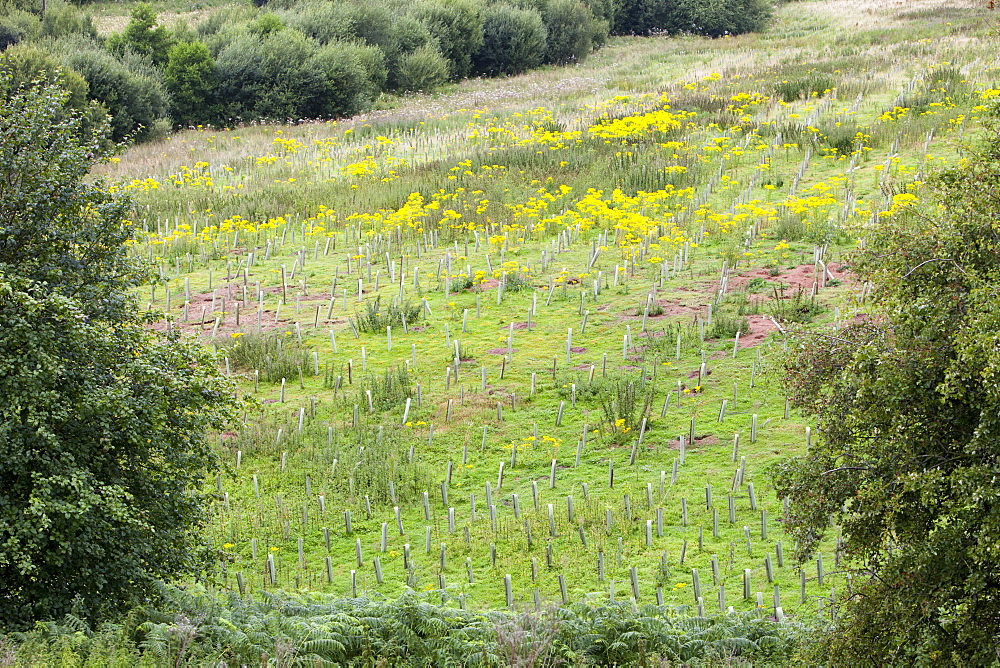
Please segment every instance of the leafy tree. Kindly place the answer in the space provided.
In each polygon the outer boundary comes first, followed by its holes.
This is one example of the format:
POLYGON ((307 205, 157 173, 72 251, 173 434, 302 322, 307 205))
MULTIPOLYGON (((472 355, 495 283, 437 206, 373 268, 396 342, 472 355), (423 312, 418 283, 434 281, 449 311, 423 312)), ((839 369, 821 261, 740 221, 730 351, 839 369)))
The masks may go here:
POLYGON ((194 125, 210 123, 214 121, 217 114, 214 103, 214 90, 217 84, 215 63, 205 44, 199 41, 177 43, 170 48, 168 59, 164 72, 164 80, 171 97, 173 116, 176 123, 182 125, 194 125))
POLYGON ((413 15, 424 23, 438 42, 441 53, 447 58, 450 64, 451 76, 456 79, 467 78, 471 72, 472 64, 472 56, 483 44, 483 35, 482 4, 477 0, 426 0, 414 6, 413 15))
POLYGON ((541 10, 547 33, 547 45, 545 59, 546 63, 564 64, 575 62, 582 62, 593 49, 594 38, 599 32, 597 21, 589 8, 578 0, 548 0, 541 10))
POLYGON ((216 60, 220 84, 217 90, 218 97, 228 106, 227 115, 234 118, 292 120, 322 116, 325 94, 327 90, 324 72, 313 58, 319 50, 318 43, 289 28, 262 36, 247 33, 239 34, 220 51, 216 60))
POLYGON ((965 165, 934 177, 929 190, 939 205, 921 213, 909 191, 895 193, 890 216, 869 231, 865 247, 854 255, 852 264, 860 279, 876 286, 870 319, 831 336, 804 337, 786 367, 791 400, 818 418, 821 439, 806 456, 784 463, 776 473, 776 490, 792 500, 786 525, 798 538, 802 559, 811 553, 828 530, 832 517, 840 523, 854 578, 847 600, 840 607, 835 624, 818 646, 818 658, 836 665, 867 665, 873 660, 894 665, 993 665, 1000 645, 1000 504, 1000 304, 1000 136, 994 129, 987 143, 965 165))
POLYGON ((158 14, 150 3, 140 2, 132 8, 129 23, 123 33, 112 35, 108 40, 108 48, 116 53, 120 54, 129 49, 138 54, 149 57, 156 64, 162 66, 168 60, 168 53, 173 40, 169 30, 165 26, 157 25, 158 14))
POLYGON ((147 275, 128 255, 125 245, 132 237, 128 203, 85 179, 94 160, 102 157, 101 129, 84 136, 79 117, 65 112, 68 93, 53 83, 14 89, 9 75, 1 75, 0 94, 6 102, 0 109, 0 323, 0 478, 0 627, 24 627, 36 620, 70 613, 97 620, 149 599, 160 580, 197 571, 207 555, 197 536, 208 512, 202 481, 216 460, 204 437, 205 428, 228 417, 234 405, 228 385, 199 346, 148 333, 129 290, 147 275))
POLYGON ((546 49, 547 32, 540 13, 534 9, 520 9, 505 3, 498 3, 487 7, 483 12, 484 30, 484 41, 482 46, 473 57, 474 68, 478 73, 488 75, 508 75, 519 74, 542 64, 546 49))

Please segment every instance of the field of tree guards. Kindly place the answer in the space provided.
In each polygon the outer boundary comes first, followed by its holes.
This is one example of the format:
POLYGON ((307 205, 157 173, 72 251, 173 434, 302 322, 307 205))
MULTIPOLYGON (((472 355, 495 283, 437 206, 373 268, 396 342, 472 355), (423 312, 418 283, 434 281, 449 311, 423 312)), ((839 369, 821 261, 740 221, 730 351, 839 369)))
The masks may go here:
MULTIPOLYGON (((920 271, 951 272, 939 292, 971 273, 940 243, 909 255, 891 241, 956 204, 941 176, 976 169, 1000 99, 995 22, 983 3, 825 1, 781 3, 760 32, 720 36, 609 36, 607 20, 599 49, 512 77, 457 79, 490 71, 483 51, 462 72, 434 69, 432 93, 409 93, 423 85, 385 85, 338 120, 226 123, 220 106, 205 123, 137 143, 94 166, 87 180, 127 204, 127 256, 147 267, 148 279, 129 289, 145 326, 166 341, 195 342, 216 370, 233 408, 206 421, 208 445, 217 465, 198 485, 211 509, 202 519, 202 566, 114 624, 99 626, 76 606, 63 620, 11 631, 0 646, 0 665, 781 665, 854 661, 848 649, 823 656, 823 629, 847 643, 859 631, 844 607, 870 588, 871 552, 853 547, 870 490, 839 493, 840 472, 869 466, 831 456, 809 490, 787 462, 827 450, 849 418, 830 419, 829 367, 816 345, 851 347, 918 299, 881 300, 920 271), (896 275, 879 266, 879 248, 895 248, 896 275)), ((173 14, 204 37, 219 11, 279 32, 321 5, 228 8, 152 4, 164 26, 173 14)), ((884 662, 991 660, 940 619, 952 649, 900 648, 907 632, 890 632, 884 662)), ((127 9, 112 2, 84 5, 103 34, 123 29, 127 9)), ((895 374, 891 357, 873 374, 895 374)))

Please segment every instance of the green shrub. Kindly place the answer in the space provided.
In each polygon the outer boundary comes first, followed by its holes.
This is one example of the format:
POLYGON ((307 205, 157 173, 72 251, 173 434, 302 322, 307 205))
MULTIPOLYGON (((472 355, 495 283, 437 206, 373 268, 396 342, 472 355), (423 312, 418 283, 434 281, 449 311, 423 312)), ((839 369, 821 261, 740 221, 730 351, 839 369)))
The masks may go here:
POLYGON ((395 89, 399 87, 400 64, 405 55, 413 52, 422 47, 433 44, 433 38, 428 28, 416 18, 407 14, 402 14, 399 9, 384 3, 352 3, 346 5, 351 37, 377 47, 384 53, 388 89, 395 89))
POLYGON ((413 16, 423 23, 437 42, 440 52, 449 61, 450 75, 456 79, 468 77, 472 71, 472 57, 483 44, 483 32, 482 3, 477 0, 426 0, 417 4, 411 11, 413 16))
POLYGON ((807 324, 817 315, 823 311, 823 307, 813 298, 809 297, 801 287, 796 289, 791 295, 786 295, 786 286, 780 283, 772 289, 772 298, 767 304, 767 309, 770 315, 779 321, 807 324))
POLYGON ((87 98, 88 84, 79 74, 70 69, 62 68, 56 58, 46 51, 36 46, 27 44, 19 44, 4 51, 0 57, 0 69, 10 75, 14 86, 31 83, 42 79, 48 83, 59 83, 69 94, 65 107, 82 110, 89 104, 87 98))
POLYGON ((433 46, 425 45, 403 56, 399 63, 399 70, 397 76, 397 88, 406 91, 430 91, 449 79, 449 67, 448 60, 433 46))
POLYGON ((713 313, 711 326, 706 330, 706 338, 711 339, 732 339, 739 333, 747 333, 749 330, 749 325, 747 319, 741 315, 721 310, 719 310, 713 313))
POLYGON ((616 378, 605 384, 605 391, 599 395, 601 411, 606 433, 612 442, 623 443, 637 438, 643 416, 648 415, 653 397, 651 384, 646 387, 631 379, 616 378))
POLYGON ((71 4, 58 0, 47 1, 47 6, 41 21, 41 36, 55 38, 66 36, 82 36, 92 39, 97 39, 97 32, 90 16, 84 13, 71 4))
POLYGON ((196 41, 188 43, 177 43, 170 48, 164 74, 165 83, 171 96, 174 123, 182 126, 214 123, 218 116, 214 93, 217 83, 215 62, 204 43, 196 41))
POLYGON ((356 43, 334 41, 321 46, 312 57, 311 62, 322 74, 326 93, 321 98, 320 116, 333 118, 350 116, 369 110, 385 86, 387 73, 385 69, 383 56, 379 48, 356 43))
POLYGON ((291 9, 280 13, 287 26, 295 29, 323 44, 336 41, 349 41, 357 38, 352 29, 352 22, 350 6, 346 3, 336 2, 329 2, 320 0, 301 3, 296 5, 291 9))
POLYGON ((773 14, 773 4, 768 0, 697 0, 689 3, 690 10, 691 32, 712 37, 741 34, 763 29, 773 14))
POLYGON ((473 57, 474 70, 480 74, 495 76, 519 74, 540 65, 545 57, 547 32, 540 13, 533 9, 518 9, 504 2, 487 7, 484 11, 484 44, 473 57))
POLYGON ((618 35, 648 35, 656 32, 675 33, 692 29, 690 14, 682 3, 665 0, 622 0, 615 10, 612 32, 618 35))
POLYGON ((773 4, 767 0, 685 0, 678 2, 667 0, 623 0, 614 13, 613 34, 628 34, 647 35, 657 33, 677 34, 682 33, 692 33, 716 37, 728 34, 739 34, 762 29, 773 14, 773 4))
POLYGON ((387 307, 382 306, 380 297, 376 297, 376 299, 365 303, 365 312, 356 315, 356 326, 359 331, 371 333, 385 333, 387 326, 401 327, 404 319, 408 325, 414 324, 421 315, 421 305, 413 305, 408 302, 401 305, 392 304, 387 307))
POLYGON ((158 125, 168 117, 168 96, 161 73, 146 60, 134 54, 126 53, 119 59, 89 39, 74 37, 41 44, 51 53, 60 54, 64 63, 81 75, 88 82, 88 97, 101 103, 111 117, 112 140, 120 141, 130 137, 141 140, 152 136, 158 125))
MULTIPOLYGON (((50 84, 57 84, 69 93, 64 105, 67 111, 71 110, 81 115, 81 135, 88 136, 105 123, 107 112, 104 106, 98 102, 88 99, 88 84, 79 73, 62 65, 53 55, 34 45, 28 44, 20 44, 4 51, 0 56, 0 70, 11 75, 11 82, 15 87, 40 81, 50 84)), ((111 140, 104 137, 101 141, 103 148, 110 149, 111 140)))
POLYGON ((0 17, 0 52, 5 50, 24 41, 29 41, 38 37, 41 33, 41 21, 35 16, 23 10, 14 10, 0 17))
POLYGON ((593 49, 595 36, 600 32, 597 21, 590 9, 578 0, 549 0, 543 10, 543 18, 547 33, 545 63, 564 64, 574 62, 582 62, 593 49))
POLYGON ((313 370, 312 359, 309 351, 298 345, 294 338, 282 332, 248 333, 242 336, 216 344, 220 354, 228 358, 231 369, 247 372, 259 371, 260 381, 275 383, 285 379, 289 381, 298 377, 300 372, 304 375, 312 375, 313 370))
MULTIPOLYGON (((208 14, 203 20, 199 21, 195 27, 196 32, 204 38, 217 35, 222 35, 229 31, 241 32, 240 26, 252 21, 257 15, 257 11, 248 5, 231 5, 220 8, 208 14)), ((214 56, 218 55, 219 50, 225 43, 210 43, 206 40, 214 56)))
POLYGON ((157 65, 162 65, 167 61, 168 53, 173 41, 172 37, 165 26, 157 25, 158 16, 152 5, 145 2, 140 2, 132 8, 129 22, 123 33, 117 33, 108 38, 106 45, 113 52, 120 55, 129 50, 149 58, 157 65))
POLYGON ((325 89, 325 78, 311 58, 318 50, 318 44, 296 31, 288 29, 262 36, 248 32, 236 34, 219 52, 216 58, 217 70, 220 84, 217 91, 227 117, 245 120, 269 119, 282 121, 318 116, 318 101, 325 89))
POLYGON ((405 367, 400 367, 395 369, 388 369, 381 373, 368 374, 361 379, 359 393, 359 404, 364 406, 367 402, 367 393, 371 392, 372 404, 375 410, 384 411, 390 410, 405 403, 406 399, 412 397, 413 390, 409 373, 405 367))
POLYGON ((285 27, 284 21, 277 15, 271 12, 264 12, 248 25, 248 31, 254 34, 264 36, 279 32, 285 27))

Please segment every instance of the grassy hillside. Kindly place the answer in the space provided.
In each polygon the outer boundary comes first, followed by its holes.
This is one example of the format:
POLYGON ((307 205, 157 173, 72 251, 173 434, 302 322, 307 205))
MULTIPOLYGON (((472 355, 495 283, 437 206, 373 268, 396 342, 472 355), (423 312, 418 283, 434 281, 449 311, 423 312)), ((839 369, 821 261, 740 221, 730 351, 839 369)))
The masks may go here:
MULTIPOLYGON (((140 294, 164 327, 213 345, 248 402, 243 427, 217 435, 227 471, 216 480, 218 514, 210 532, 221 568, 214 586, 247 592, 280 590, 394 597, 409 587, 450 605, 480 608, 636 598, 636 602, 807 615, 828 609, 851 585, 839 576, 836 530, 819 554, 800 565, 782 529, 783 504, 771 490, 767 469, 777 459, 804 451, 815 434, 786 404, 779 376, 788 333, 803 328, 826 336, 866 312, 864 287, 852 283, 848 254, 869 228, 921 198, 921 181, 934 169, 958 159, 987 109, 980 92, 997 85, 995 53, 987 10, 937 2, 863 3, 839 1, 784 4, 768 33, 716 40, 617 38, 582 65, 454 86, 439 95, 398 98, 388 110, 339 122, 190 131, 134 148, 99 172, 137 199, 138 252, 158 264, 163 283, 140 294)), ((119 5, 97 5, 102 30, 114 29, 119 5)), ((209 10, 169 4, 180 16, 209 10)))

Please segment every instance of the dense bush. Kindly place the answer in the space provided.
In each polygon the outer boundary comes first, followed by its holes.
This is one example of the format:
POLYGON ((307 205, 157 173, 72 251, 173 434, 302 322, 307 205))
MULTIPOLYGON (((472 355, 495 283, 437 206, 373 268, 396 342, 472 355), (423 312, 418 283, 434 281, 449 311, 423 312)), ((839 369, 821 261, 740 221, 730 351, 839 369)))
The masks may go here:
POLYGON ((175 123, 182 126, 215 123, 218 113, 215 98, 215 92, 217 81, 215 62, 204 43, 196 42, 179 42, 170 48, 164 73, 165 82, 171 97, 172 107, 172 117, 175 123))
POLYGON ((111 117, 112 139, 117 142, 132 137, 139 140, 155 136, 162 131, 163 124, 168 123, 168 95, 162 77, 162 72, 145 59, 129 52, 119 59, 92 40, 77 37, 41 43, 50 53, 61 54, 63 64, 78 72, 88 83, 88 97, 101 103, 111 117))
POLYGON ((582 61, 593 50, 595 39, 604 32, 589 8, 578 0, 549 0, 542 9, 542 14, 547 33, 545 63, 562 64, 582 61))
POLYGON ((760 30, 772 16, 773 6, 769 0, 699 0, 690 4, 691 32, 712 37, 740 34, 760 30))
POLYGON ((37 17, 22 10, 15 10, 0 18, 0 51, 4 50, 23 41, 37 38, 41 32, 41 23, 37 17))
POLYGON ((97 39, 97 32, 90 16, 85 14, 77 8, 70 4, 61 0, 52 0, 47 2, 46 10, 41 18, 41 36, 57 38, 62 36, 81 35, 93 39, 97 39))
POLYGON ((447 80, 449 76, 449 64, 447 59, 434 47, 427 45, 403 56, 399 64, 399 71, 397 77, 397 86, 400 90, 411 91, 431 90, 447 80))
POLYGON ((363 112, 371 108, 375 100, 386 85, 387 74, 381 52, 378 48, 354 42, 335 42, 321 46, 313 57, 313 61, 324 75, 326 91, 323 97, 323 116, 332 117, 345 117, 363 112))
POLYGON ((264 35, 249 33, 238 34, 216 56, 219 80, 218 94, 227 117, 239 120, 268 119, 283 121, 320 116, 320 97, 325 88, 325 80, 320 68, 311 60, 318 48, 317 44, 296 31, 285 30, 264 35))
POLYGON ((217 374, 212 356, 198 345, 151 333, 131 291, 149 277, 146 266, 130 252, 135 229, 127 218, 133 206, 88 178, 93 164, 107 155, 101 145, 103 126, 86 135, 79 117, 64 112, 68 93, 52 83, 14 89, 9 75, 0 76, 0 220, 0 395, 0 598, 0 629, 30 628, 37 620, 74 614, 92 619, 108 619, 125 607, 149 602, 160 579, 192 576, 211 562, 200 534, 210 508, 202 490, 207 472, 215 466, 216 456, 204 435, 208 426, 226 425, 236 409, 232 386, 217 374))
POLYGON ((482 4, 474 0, 426 0, 412 8, 412 15, 426 25, 431 34, 437 41, 439 49, 443 56, 448 59, 451 76, 456 79, 468 77, 472 70, 472 57, 483 44, 483 33, 482 4))
POLYGON ((672 0, 623 0, 614 15, 613 32, 617 34, 649 35, 655 33, 677 34, 690 33, 715 37, 727 34, 738 34, 762 29, 772 15, 773 5, 769 0, 683 0, 679 2, 672 0))
POLYGON ((545 58, 547 33, 541 14, 536 9, 520 9, 505 3, 499 3, 487 7, 484 11, 484 44, 473 57, 473 66, 477 73, 490 76, 519 74, 540 65, 545 58))
POLYGON ((294 6, 294 10, 280 12, 287 26, 297 30, 323 44, 333 41, 354 39, 352 31, 352 18, 349 8, 345 3, 322 0, 308 0, 294 6))

